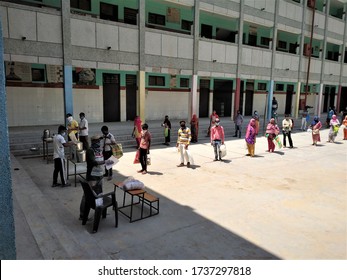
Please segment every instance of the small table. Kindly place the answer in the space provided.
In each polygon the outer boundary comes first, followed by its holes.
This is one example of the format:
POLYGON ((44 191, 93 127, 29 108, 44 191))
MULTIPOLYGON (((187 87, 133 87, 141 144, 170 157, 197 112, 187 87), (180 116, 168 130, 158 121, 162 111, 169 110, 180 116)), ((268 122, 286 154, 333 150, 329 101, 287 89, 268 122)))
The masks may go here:
POLYGON ((43 142, 43 157, 44 161, 46 159, 47 161, 47 165, 49 162, 48 149, 48 145, 49 143, 53 143, 53 138, 49 137, 51 138, 42 138, 43 142))
POLYGON ((75 160, 69 159, 67 161, 67 177, 72 176, 74 176, 75 180, 75 188, 77 185, 77 175, 78 175, 85 179, 82 175, 82 174, 86 174, 87 170, 86 162, 76 162, 75 160), (74 172, 70 174, 69 163, 73 164, 74 166, 74 172))
POLYGON ((119 207, 118 205, 118 210, 125 216, 130 219, 130 223, 143 219, 144 194, 145 196, 146 191, 143 189, 138 189, 130 190, 126 191, 121 188, 122 184, 122 183, 115 183, 115 197, 117 201, 117 193, 116 188, 119 188, 122 192, 123 190, 123 201, 119 207), (140 203, 141 203, 141 217, 137 219, 133 219, 133 206, 140 203), (126 194, 130 195, 131 199, 131 200, 130 204, 125 204, 126 194), (126 208, 130 207, 130 212, 129 214, 122 210, 126 208), (134 202, 134 196, 138 196, 139 200, 138 202, 134 202))

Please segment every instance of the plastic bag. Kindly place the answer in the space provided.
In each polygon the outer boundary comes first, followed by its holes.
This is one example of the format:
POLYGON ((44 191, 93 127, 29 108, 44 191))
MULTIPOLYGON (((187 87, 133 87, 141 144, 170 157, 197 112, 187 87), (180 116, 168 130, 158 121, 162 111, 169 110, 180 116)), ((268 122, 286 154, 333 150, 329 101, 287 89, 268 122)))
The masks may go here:
POLYGON ((113 156, 118 159, 122 157, 123 155, 123 153, 122 144, 113 144, 115 145, 110 145, 111 147, 113 156))
POLYGON ((148 153, 147 158, 147 165, 151 165, 151 157, 148 153))

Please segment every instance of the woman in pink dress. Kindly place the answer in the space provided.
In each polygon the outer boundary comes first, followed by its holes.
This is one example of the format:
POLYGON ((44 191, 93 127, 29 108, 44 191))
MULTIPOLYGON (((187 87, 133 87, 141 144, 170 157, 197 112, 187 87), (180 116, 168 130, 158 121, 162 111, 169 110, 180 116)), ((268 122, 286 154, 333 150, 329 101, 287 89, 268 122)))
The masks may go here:
POLYGON ((256 137, 257 131, 256 124, 256 120, 252 118, 249 123, 246 130, 246 134, 245 139, 247 146, 248 152, 247 156, 249 156, 254 157, 255 147, 256 137))
POLYGON ((141 135, 142 127, 141 128, 142 122, 139 116, 136 116, 134 120, 134 126, 132 134, 132 137, 136 139, 137 147, 138 150, 140 143, 141 139, 141 135))
POLYGON ((266 130, 266 134, 268 142, 268 152, 274 152, 275 148, 275 145, 273 141, 275 138, 279 133, 279 127, 277 126, 274 118, 271 118, 270 121, 267 126, 266 130))
POLYGON ((320 136, 320 130, 322 127, 322 125, 320 121, 318 116, 315 116, 312 125, 312 138, 313 144, 311 145, 316 145, 318 144, 316 143, 321 141, 320 136))

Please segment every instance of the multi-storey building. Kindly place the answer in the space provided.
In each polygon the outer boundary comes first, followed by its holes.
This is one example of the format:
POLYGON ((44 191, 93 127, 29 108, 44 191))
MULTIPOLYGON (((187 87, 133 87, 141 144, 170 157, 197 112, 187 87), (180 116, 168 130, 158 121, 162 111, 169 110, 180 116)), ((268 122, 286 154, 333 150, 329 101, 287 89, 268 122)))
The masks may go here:
POLYGON ((339 112, 347 106, 347 88, 346 17, 347 3, 337 0, 88 0, 15 0, 0 2, 0 14, 2 26, 8 115, 9 126, 57 124, 63 122, 65 113, 85 112, 90 122, 128 121, 138 115, 147 120, 163 119, 166 114, 173 118, 189 119, 194 112, 201 117, 208 117, 214 108, 220 116, 233 116, 239 108, 245 115, 251 115, 254 110, 269 116, 269 106, 274 95, 279 103, 278 114, 289 113, 296 117, 305 105, 312 106, 315 113, 320 115, 333 105, 339 112))

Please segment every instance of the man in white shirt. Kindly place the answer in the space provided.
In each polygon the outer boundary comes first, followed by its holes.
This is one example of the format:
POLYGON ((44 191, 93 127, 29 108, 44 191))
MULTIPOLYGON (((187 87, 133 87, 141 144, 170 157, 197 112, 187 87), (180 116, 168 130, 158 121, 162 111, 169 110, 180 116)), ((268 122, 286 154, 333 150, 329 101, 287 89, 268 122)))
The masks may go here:
POLYGON ((89 148, 88 137, 88 122, 86 118, 85 119, 85 115, 82 111, 79 115, 80 116, 79 131, 79 139, 83 144, 83 150, 87 150, 89 148))
POLYGON ((58 187, 56 186, 66 187, 72 185, 67 182, 66 162, 65 157, 65 152, 64 148, 69 146, 76 145, 73 141, 66 142, 65 138, 67 129, 65 126, 60 125, 58 128, 58 134, 53 137, 53 148, 54 150, 53 155, 54 163, 53 182, 52 187, 58 187), (57 183, 59 173, 60 173, 61 183, 62 184, 57 183))

